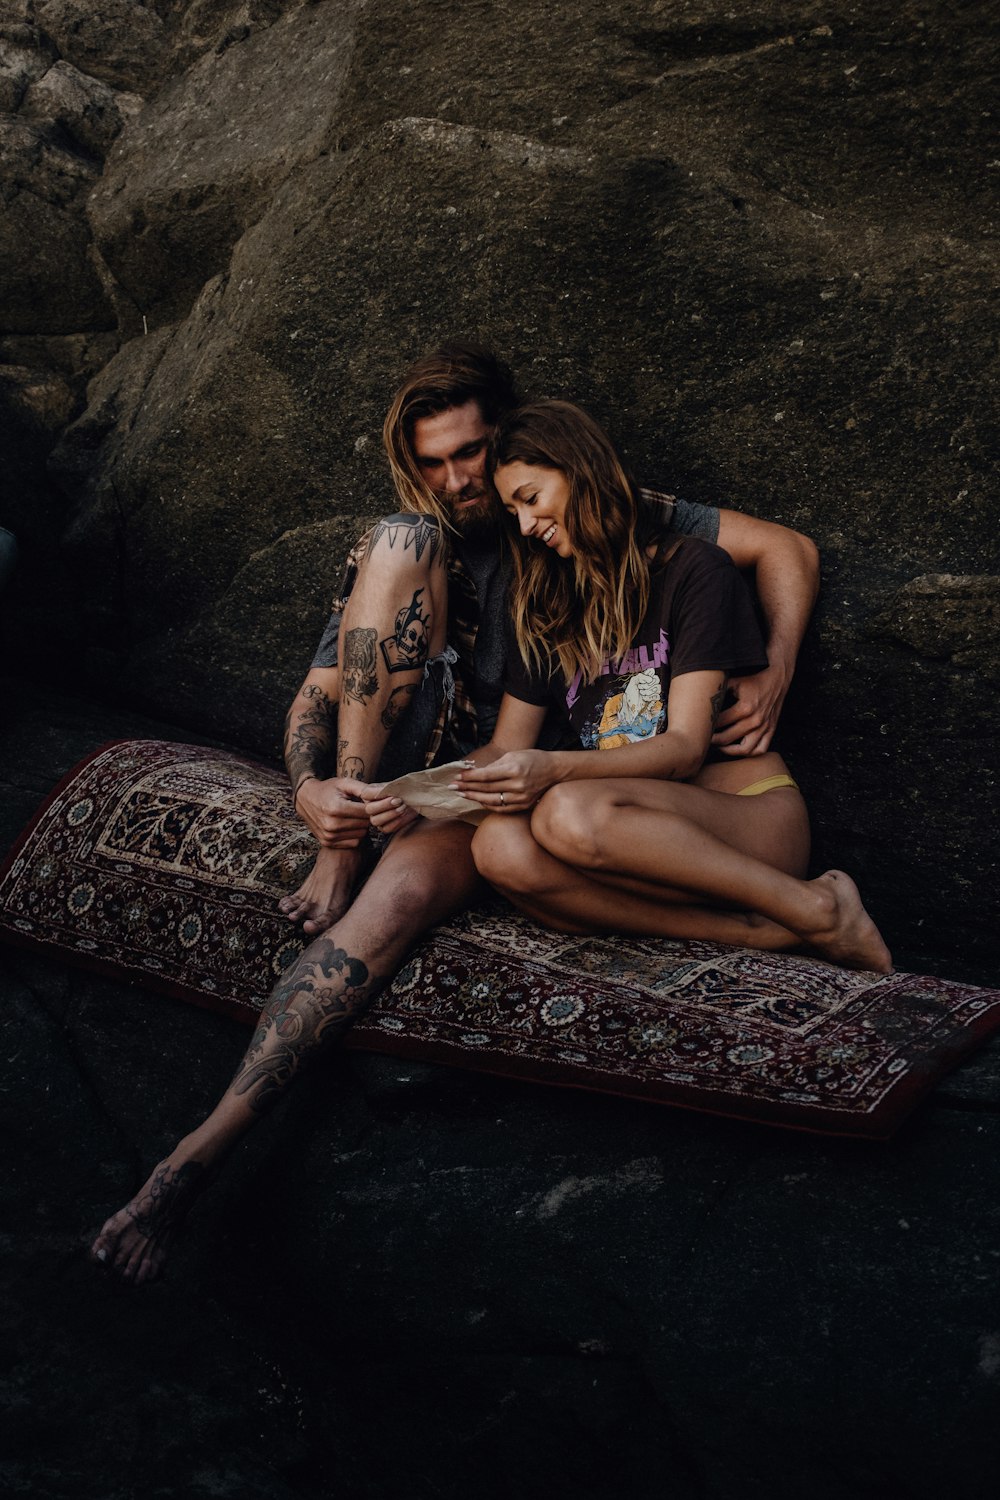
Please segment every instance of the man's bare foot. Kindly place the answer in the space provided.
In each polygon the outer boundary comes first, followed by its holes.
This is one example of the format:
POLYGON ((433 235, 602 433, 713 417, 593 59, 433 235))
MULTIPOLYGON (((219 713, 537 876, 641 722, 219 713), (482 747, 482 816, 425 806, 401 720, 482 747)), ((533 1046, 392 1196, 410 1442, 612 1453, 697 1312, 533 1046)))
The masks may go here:
POLYGON ((321 847, 312 870, 298 890, 280 900, 279 909, 291 922, 302 923, 304 932, 310 936, 322 933, 339 920, 350 905, 361 866, 361 854, 355 849, 330 849, 321 847))
POLYGON ((888 974, 892 969, 891 955, 875 924, 863 906, 858 889, 852 879, 842 871, 830 870, 810 883, 823 900, 824 916, 818 929, 803 934, 803 938, 825 958, 845 967, 888 974))
POLYGON ((143 1187, 124 1208, 107 1220, 91 1248, 91 1258, 126 1281, 139 1285, 156 1278, 161 1272, 172 1237, 203 1184, 206 1169, 196 1160, 182 1156, 179 1148, 173 1155, 157 1165, 143 1187))

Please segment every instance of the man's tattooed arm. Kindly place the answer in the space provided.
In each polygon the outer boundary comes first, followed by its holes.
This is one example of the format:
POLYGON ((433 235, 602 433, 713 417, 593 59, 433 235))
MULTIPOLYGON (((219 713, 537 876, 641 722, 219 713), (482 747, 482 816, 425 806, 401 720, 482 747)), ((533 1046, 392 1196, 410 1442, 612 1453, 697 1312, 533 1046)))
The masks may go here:
POLYGON ((429 561, 434 561, 442 547, 442 534, 440 524, 432 517, 409 514, 400 514, 383 518, 377 523, 370 540, 368 550, 369 554, 374 551, 377 544, 384 539, 389 547, 414 552, 416 561, 420 561, 425 550, 429 548, 429 561))
POLYGON ((382 726, 391 731, 402 717, 418 687, 419 683, 410 683, 393 689, 388 702, 382 712, 381 717, 382 726))
POLYGON ((311 777, 322 780, 335 773, 336 704, 318 684, 307 682, 299 692, 286 718, 284 740, 284 760, 294 795, 303 781, 311 777))
POLYGON ((363 704, 376 693, 378 685, 376 651, 377 630, 373 628, 356 628, 347 632, 344 644, 342 675, 343 688, 345 695, 363 704))

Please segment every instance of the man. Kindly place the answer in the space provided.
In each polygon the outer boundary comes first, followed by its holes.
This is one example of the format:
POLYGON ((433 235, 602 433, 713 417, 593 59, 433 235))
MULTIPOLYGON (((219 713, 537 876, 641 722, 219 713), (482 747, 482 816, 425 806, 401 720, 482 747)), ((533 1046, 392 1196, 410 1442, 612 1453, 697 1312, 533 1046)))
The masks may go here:
MULTIPOLYGON (((320 844, 316 865, 301 889, 281 905, 314 938, 273 992, 233 1081, 212 1113, 160 1163, 132 1201, 108 1220, 92 1247, 94 1258, 137 1284, 154 1277, 163 1264, 169 1238, 207 1175, 312 1057, 338 1039, 391 980, 411 946, 427 929, 469 903, 481 887, 469 852, 473 829, 468 824, 409 819, 379 856, 369 836, 371 825, 404 823, 406 816, 382 797, 377 777, 464 755, 489 739, 501 695, 506 588, 484 475, 490 422, 518 402, 511 375, 490 351, 455 341, 415 363, 398 391, 385 421, 384 438, 401 511, 380 521, 355 549, 339 608, 288 714, 285 749, 295 807, 320 844)), ((678 530, 717 539, 741 567, 755 566, 758 592, 769 628, 769 668, 740 682, 738 700, 720 722, 717 741, 728 754, 762 753, 770 742, 816 593, 816 550, 808 540, 779 526, 662 497, 678 530)))

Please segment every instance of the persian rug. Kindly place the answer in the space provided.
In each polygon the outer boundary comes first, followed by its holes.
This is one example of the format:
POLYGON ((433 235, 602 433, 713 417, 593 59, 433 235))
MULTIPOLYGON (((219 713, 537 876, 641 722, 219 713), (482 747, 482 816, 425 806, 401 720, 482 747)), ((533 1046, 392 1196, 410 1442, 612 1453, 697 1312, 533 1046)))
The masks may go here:
MULTIPOLYGON (((885 1138, 942 1074, 1000 1023, 1000 992, 898 972, 888 977, 851 972, 805 956, 765 954, 703 942, 569 936, 548 932, 497 901, 436 928, 415 948, 392 985, 351 1033, 349 1045, 405 1057, 705 1110, 749 1120, 870 1138, 885 1138)), ((0 871, 0 936, 253 1023, 276 979, 301 950, 304 939, 276 911, 276 899, 300 881, 312 863, 312 840, 293 812, 283 773, 222 751, 144 739, 107 745, 76 767, 43 804, 0 871)))

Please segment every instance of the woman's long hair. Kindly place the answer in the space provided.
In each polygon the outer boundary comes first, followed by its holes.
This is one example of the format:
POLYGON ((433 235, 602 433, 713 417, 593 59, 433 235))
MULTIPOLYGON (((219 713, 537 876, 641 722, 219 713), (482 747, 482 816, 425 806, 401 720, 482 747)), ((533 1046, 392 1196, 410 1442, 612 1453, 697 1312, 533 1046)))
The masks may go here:
POLYGON ((645 549, 660 533, 650 510, 642 504, 607 435, 581 408, 561 400, 543 400, 526 404, 501 418, 492 436, 487 468, 491 477, 497 468, 516 461, 562 472, 570 485, 564 525, 574 553, 566 560, 508 527, 513 557, 512 613, 516 641, 527 667, 544 672, 558 668, 568 684, 580 672, 586 683, 598 678, 607 659, 619 659, 632 644, 648 606, 650 569, 645 549))

